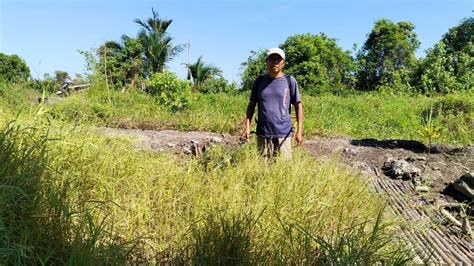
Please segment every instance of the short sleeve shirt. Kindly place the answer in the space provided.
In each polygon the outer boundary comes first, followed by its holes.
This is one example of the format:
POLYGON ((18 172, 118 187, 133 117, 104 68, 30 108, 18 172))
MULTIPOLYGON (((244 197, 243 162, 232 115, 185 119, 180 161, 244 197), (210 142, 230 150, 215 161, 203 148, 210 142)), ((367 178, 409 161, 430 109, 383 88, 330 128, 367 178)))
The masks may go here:
POLYGON ((285 75, 277 78, 272 78, 268 75, 264 75, 258 77, 254 82, 251 95, 249 100, 258 103, 258 116, 257 129, 256 131, 257 135, 268 138, 282 138, 290 136, 292 132, 292 126, 290 113, 291 111, 291 105, 301 101, 301 96, 299 92, 297 83, 294 77, 289 76, 289 83, 288 80, 288 76, 285 75))

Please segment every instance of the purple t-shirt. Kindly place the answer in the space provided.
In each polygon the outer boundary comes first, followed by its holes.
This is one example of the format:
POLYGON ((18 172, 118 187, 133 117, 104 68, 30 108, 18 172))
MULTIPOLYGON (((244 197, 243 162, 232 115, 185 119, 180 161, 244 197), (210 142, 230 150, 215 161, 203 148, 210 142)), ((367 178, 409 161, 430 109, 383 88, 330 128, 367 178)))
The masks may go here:
POLYGON ((249 100, 258 104, 258 120, 256 133, 260 136, 268 138, 283 138, 291 135, 292 129, 291 117, 290 115, 291 105, 301 101, 301 96, 299 92, 297 83, 294 77, 289 76, 290 82, 290 86, 288 89, 288 79, 286 75, 276 78, 272 78, 268 75, 264 75, 257 78, 254 82, 251 95, 249 100))

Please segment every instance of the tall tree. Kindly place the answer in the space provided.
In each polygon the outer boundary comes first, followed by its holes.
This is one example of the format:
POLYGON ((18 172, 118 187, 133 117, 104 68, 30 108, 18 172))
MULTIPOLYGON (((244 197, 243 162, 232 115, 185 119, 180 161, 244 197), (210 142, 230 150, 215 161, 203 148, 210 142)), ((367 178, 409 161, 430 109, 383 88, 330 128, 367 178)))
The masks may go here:
POLYGON ((266 52, 265 50, 253 51, 252 49, 251 54, 245 62, 241 63, 242 74, 241 75, 241 90, 244 91, 251 90, 253 83, 257 76, 261 75, 266 73, 266 66, 265 62, 266 52))
POLYGON ((418 91, 426 94, 439 93, 448 93, 453 91, 474 89, 472 83, 474 76, 472 69, 474 68, 474 18, 470 17, 462 20, 460 24, 450 29, 436 45, 432 48, 428 49, 426 57, 421 62, 415 76, 415 83, 418 91))
POLYGON ((286 53, 286 72, 297 77, 299 84, 303 90, 311 94, 316 94, 327 91, 350 87, 352 82, 352 73, 354 68, 354 64, 349 51, 344 51, 337 43, 335 39, 330 37, 323 33, 315 35, 309 34, 300 34, 291 36, 280 46, 286 53))
POLYGON ((474 52, 473 46, 474 44, 474 17, 470 17, 462 20, 459 25, 449 29, 447 33, 443 36, 442 40, 446 46, 446 51, 449 55, 451 53, 462 52, 471 53, 472 57, 474 52))
POLYGON ((416 65, 415 50, 419 47, 420 43, 414 30, 415 27, 413 23, 403 21, 398 23, 394 23, 387 19, 382 19, 377 21, 368 36, 362 48, 357 55, 358 63, 358 71, 357 75, 358 83, 358 88, 362 90, 375 90, 382 84, 386 85, 392 83, 394 78, 394 74, 398 74, 397 70, 403 72, 410 71, 416 65))
POLYGON ((197 87, 201 86, 205 81, 211 79, 215 77, 221 77, 222 73, 222 71, 218 68, 211 65, 205 63, 201 55, 198 59, 194 64, 185 64, 188 68, 189 70, 188 75, 188 79, 192 79, 194 81, 194 85, 197 87))
POLYGON ((133 20, 142 27, 142 28, 138 34, 138 40, 140 41, 143 48, 145 65, 145 74, 149 77, 152 73, 161 72, 165 69, 167 63, 183 50, 183 46, 181 45, 173 46, 171 38, 166 31, 172 22, 172 20, 161 19, 156 11, 152 8, 152 17, 144 21, 137 19, 133 20))
MULTIPOLYGON (((345 51, 337 45, 336 40, 322 33, 318 35, 306 34, 301 34, 290 36, 279 46, 286 52, 286 61, 285 72, 289 74, 294 75, 297 79, 302 91, 312 94, 317 94, 321 92, 348 87, 352 86, 354 63, 348 51, 345 51)), ((265 60, 266 50, 251 51, 251 56, 241 65, 243 69, 241 85, 243 90, 249 90, 252 86, 253 82, 257 76, 266 73, 266 67, 265 60)))

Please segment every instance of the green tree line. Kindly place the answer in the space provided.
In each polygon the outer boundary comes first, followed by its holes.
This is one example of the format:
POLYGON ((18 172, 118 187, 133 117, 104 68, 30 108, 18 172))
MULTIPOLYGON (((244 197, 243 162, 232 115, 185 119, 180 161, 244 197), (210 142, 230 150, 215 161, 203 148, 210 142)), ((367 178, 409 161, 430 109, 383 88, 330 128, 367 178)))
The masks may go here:
MULTIPOLYGON (((442 36, 441 40, 428 50, 424 58, 416 58, 415 53, 420 45, 413 23, 405 21, 396 23, 386 19, 377 20, 360 49, 351 51, 344 50, 338 45, 336 40, 323 33, 315 34, 299 34, 290 36, 279 46, 286 52, 287 58, 286 73, 296 76, 302 91, 314 95, 326 92, 338 92, 346 90, 372 91, 379 90, 392 90, 426 94, 445 93, 472 89, 474 41, 474 17, 464 19, 442 36)), ((159 75, 167 72, 167 63, 185 49, 183 44, 173 45, 173 39, 167 31, 173 20, 162 19, 157 12, 152 9, 152 16, 146 20, 134 19, 139 28, 136 37, 124 35, 117 41, 107 41, 98 48, 91 51, 82 51, 88 68, 92 73, 89 79, 104 80, 114 88, 119 89, 141 87, 147 90, 147 84, 158 84, 163 81, 149 82, 153 79, 169 80, 170 74, 159 75)), ((228 83, 222 76, 222 70, 205 62, 201 55, 195 63, 184 64, 188 69, 188 78, 192 90, 203 92, 228 92, 237 90, 237 85, 228 83)), ((24 61, 16 55, 0 54, 0 80, 9 81, 18 81, 30 79, 30 72, 24 61)), ((266 72, 265 60, 265 50, 252 51, 247 60, 241 64, 242 70, 240 88, 244 92, 250 89, 255 77, 266 72)))
MULTIPOLYGON (((299 82, 302 90, 310 94, 316 94, 327 91, 335 92, 346 89, 369 91, 388 89, 427 94, 452 92, 472 89, 474 41, 474 19, 470 17, 462 20, 460 24, 450 29, 434 47, 427 50, 426 58, 417 59, 414 54, 420 43, 414 30, 416 26, 412 23, 404 21, 395 23, 387 19, 381 19, 375 22, 362 47, 352 55, 350 51, 345 51, 337 44, 336 40, 323 33, 317 34, 299 34, 288 37, 280 46, 286 53, 287 61, 286 72, 295 76, 299 82)), ((249 90, 255 77, 265 73, 265 50, 252 51, 247 61, 242 64, 242 90, 249 90)))

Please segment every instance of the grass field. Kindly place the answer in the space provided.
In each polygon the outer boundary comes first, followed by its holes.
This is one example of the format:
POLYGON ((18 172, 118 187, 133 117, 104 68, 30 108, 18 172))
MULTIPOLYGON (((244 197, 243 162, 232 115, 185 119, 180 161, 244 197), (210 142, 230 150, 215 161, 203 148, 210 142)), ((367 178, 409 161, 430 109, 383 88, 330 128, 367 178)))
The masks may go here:
MULTIPOLYGON (((148 262, 167 262, 191 264, 247 264, 252 263, 285 264, 336 263, 345 264, 404 263, 412 255, 398 242, 392 219, 383 212, 384 200, 368 191, 364 179, 346 169, 334 159, 317 163, 304 149, 297 149, 291 162, 269 163, 258 157, 253 147, 247 145, 237 148, 216 146, 199 159, 135 149, 129 140, 113 138, 95 134, 93 128, 99 126, 152 129, 171 128, 182 130, 203 130, 239 134, 246 103, 246 95, 195 95, 188 110, 173 112, 159 105, 156 100, 141 92, 120 93, 104 91, 96 87, 85 93, 59 99, 51 98, 49 104, 38 104, 36 94, 17 85, 0 86, 0 177, 0 261, 7 264, 118 264, 148 262)), ((384 138, 423 139, 422 129, 430 127, 439 135, 433 141, 457 144, 470 144, 473 139, 472 121, 473 97, 469 94, 428 98, 374 94, 363 94, 344 97, 328 95, 317 97, 304 96, 306 137, 343 135, 355 138, 384 138)))
MULTIPOLYGON (((303 96, 305 115, 304 127, 306 136, 310 138, 314 136, 345 136, 356 138, 398 139, 427 141, 426 134, 420 133, 428 127, 432 127, 438 133, 435 142, 454 144, 471 144, 474 139, 474 93, 468 93, 434 97, 398 95, 376 93, 356 94, 345 96, 324 95, 317 97, 303 96), (428 119, 431 109, 433 115, 428 119)), ((149 129, 172 128, 182 130, 198 130, 239 134, 241 130, 247 102, 248 95, 229 95, 225 94, 211 95, 194 94, 189 109, 178 112, 172 112, 163 107, 153 98, 139 91, 133 91, 127 94, 102 91, 96 88, 87 93, 64 99, 50 108, 49 113, 55 118, 63 121, 89 123, 115 127, 149 129)))

